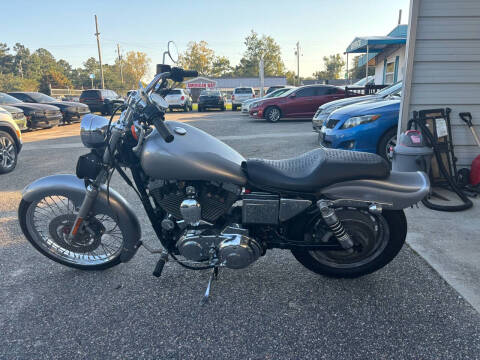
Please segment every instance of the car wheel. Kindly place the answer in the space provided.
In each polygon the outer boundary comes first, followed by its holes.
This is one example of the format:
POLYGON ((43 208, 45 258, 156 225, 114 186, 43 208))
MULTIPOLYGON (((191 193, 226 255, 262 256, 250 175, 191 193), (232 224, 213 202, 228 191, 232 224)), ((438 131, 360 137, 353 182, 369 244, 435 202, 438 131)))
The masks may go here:
POLYGON ((279 108, 275 107, 269 107, 265 112, 265 119, 269 121, 270 122, 275 122, 279 121, 281 117, 281 113, 279 108))
POLYGON ((391 151, 390 149, 395 147, 397 142, 397 128, 395 127, 390 129, 381 137, 377 147, 377 154, 381 156, 387 160, 389 162, 391 162, 391 151))
POLYGON ((13 171, 17 163, 18 153, 16 144, 12 137, 9 133, 0 130, 0 174, 4 174, 13 171))
POLYGON ((188 112, 189 110, 188 104, 185 104, 183 108, 184 113, 185 112, 188 112))

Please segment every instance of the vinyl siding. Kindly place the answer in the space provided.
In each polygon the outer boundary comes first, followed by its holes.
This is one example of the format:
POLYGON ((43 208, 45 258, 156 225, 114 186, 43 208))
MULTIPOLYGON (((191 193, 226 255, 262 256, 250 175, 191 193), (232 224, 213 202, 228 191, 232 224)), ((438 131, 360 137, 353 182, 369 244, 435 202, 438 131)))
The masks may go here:
POLYGON ((469 166, 474 157, 480 153, 480 149, 475 143, 469 128, 459 119, 458 112, 471 112, 477 132, 480 136, 480 0, 420 0, 413 59, 412 75, 411 84, 405 84, 406 91, 410 91, 410 99, 408 104, 402 104, 403 110, 408 115, 401 118, 403 128, 414 110, 451 107, 452 111, 451 116, 453 139, 459 166, 469 166))

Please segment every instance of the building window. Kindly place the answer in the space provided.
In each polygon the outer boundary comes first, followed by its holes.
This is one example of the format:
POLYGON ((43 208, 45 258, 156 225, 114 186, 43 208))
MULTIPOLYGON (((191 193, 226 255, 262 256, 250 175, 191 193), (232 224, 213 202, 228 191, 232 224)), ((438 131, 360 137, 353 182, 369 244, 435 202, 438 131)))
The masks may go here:
POLYGON ((394 82, 395 72, 395 61, 390 61, 392 62, 387 62, 386 66, 385 77, 385 83, 386 85, 395 83, 394 82))

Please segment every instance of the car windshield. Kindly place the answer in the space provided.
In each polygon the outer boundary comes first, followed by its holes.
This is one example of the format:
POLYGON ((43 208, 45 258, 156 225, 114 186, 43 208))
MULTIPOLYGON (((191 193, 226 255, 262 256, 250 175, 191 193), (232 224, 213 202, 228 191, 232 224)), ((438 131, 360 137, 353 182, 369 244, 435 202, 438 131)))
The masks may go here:
POLYGON ((278 89, 264 96, 264 98, 269 98, 276 97, 284 93, 289 90, 291 90, 288 88, 280 88, 282 89, 278 89))
POLYGON ((9 95, 4 93, 0 93, 0 104, 10 104, 19 103, 23 103, 23 102, 9 95))
POLYGON ((175 89, 173 89, 169 91, 168 94, 169 95, 177 95, 181 94, 181 90, 175 89))
POLYGON ((395 94, 400 92, 402 88, 402 82, 400 81, 385 88, 377 92, 377 96, 378 95, 383 97, 395 94))
POLYGON ((291 88, 279 95, 276 97, 284 97, 288 96, 292 93, 298 89, 294 87, 295 88, 291 88))
POLYGON ((369 84, 372 82, 373 78, 373 76, 369 76, 360 80, 353 84, 353 86, 364 86, 368 83, 369 84))
POLYGON ((57 100, 49 96, 42 93, 29 93, 28 95, 32 98, 37 102, 56 102, 57 100))
POLYGON ((235 89, 234 93, 237 94, 252 94, 253 92, 251 88, 238 88, 236 89, 235 89))
POLYGON ((201 92, 200 96, 221 96, 220 92, 218 91, 207 91, 205 90, 201 92))

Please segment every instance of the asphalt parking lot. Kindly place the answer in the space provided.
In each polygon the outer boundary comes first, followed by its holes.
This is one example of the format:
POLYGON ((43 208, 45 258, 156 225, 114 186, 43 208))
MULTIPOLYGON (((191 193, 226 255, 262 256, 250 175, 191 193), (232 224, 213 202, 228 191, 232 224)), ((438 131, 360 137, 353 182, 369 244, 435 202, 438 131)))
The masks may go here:
MULTIPOLYGON (((189 271, 169 261, 160 280, 151 276, 157 257, 141 249, 132 261, 102 272, 83 272, 64 267, 45 258, 34 250, 21 235, 16 216, 21 189, 36 178, 56 173, 74 172, 77 157, 88 151, 81 147, 77 124, 27 134, 17 169, 12 173, 0 177, 1 200, 0 209, 0 359, 194 359, 198 358, 237 359, 480 359, 480 315, 419 256, 407 246, 391 264, 376 273, 354 280, 337 280, 321 277, 302 267, 288 251, 272 251, 245 270, 223 270, 213 287, 210 302, 203 306, 199 305, 210 273, 189 271)), ((296 155, 316 147, 315 138, 309 121, 284 121, 274 124, 248 118, 235 112, 209 112, 205 113, 168 113, 167 118, 187 122, 219 137, 247 157, 281 158, 296 155)), ((111 184, 136 207, 142 223, 144 241, 156 245, 153 233, 134 193, 117 176, 111 184)))

